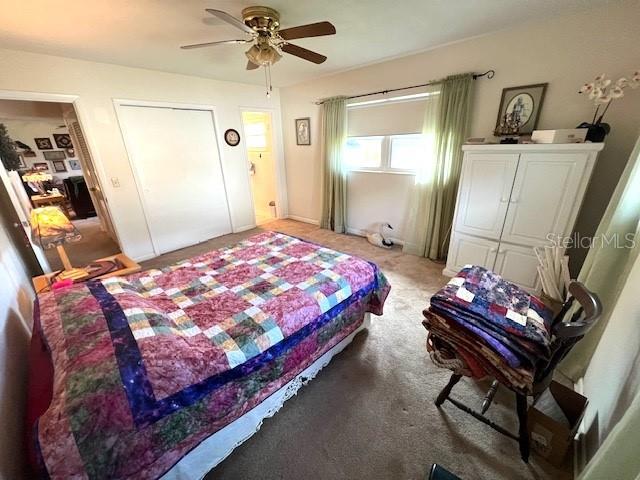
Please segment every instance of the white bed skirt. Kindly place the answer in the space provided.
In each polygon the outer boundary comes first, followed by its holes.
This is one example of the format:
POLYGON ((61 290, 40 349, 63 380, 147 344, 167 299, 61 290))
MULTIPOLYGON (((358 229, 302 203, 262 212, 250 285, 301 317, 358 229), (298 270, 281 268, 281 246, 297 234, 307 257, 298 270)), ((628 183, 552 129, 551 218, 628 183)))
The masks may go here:
POLYGON ((298 390, 316 376, 318 372, 330 362, 332 358, 346 347, 361 330, 368 328, 370 321, 370 314, 366 313, 363 323, 353 332, 329 350, 289 382, 261 403, 225 427, 215 433, 202 442, 175 465, 161 479, 166 480, 172 480, 176 479, 185 480, 201 479, 213 468, 231 454, 233 450, 244 442, 260 429, 264 419, 273 416, 283 406, 284 402, 296 394, 298 390))

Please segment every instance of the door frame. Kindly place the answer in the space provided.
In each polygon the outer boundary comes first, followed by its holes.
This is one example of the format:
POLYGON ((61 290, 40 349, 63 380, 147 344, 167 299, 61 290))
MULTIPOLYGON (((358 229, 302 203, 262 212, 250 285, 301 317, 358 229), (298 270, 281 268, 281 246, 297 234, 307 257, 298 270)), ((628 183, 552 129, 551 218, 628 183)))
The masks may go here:
MULTIPOLYGON (((103 194, 109 215, 113 221, 113 215, 110 209, 108 196, 104 188, 107 176, 103 169, 103 163, 99 154, 99 149, 95 146, 94 139, 85 127, 87 115, 79 95, 71 94, 61 94, 0 89, 0 100, 12 100, 71 104, 76 114, 78 122, 82 130, 89 153, 93 161, 94 173, 97 181, 103 194)), ((115 234, 117 238, 113 239, 122 250, 121 242, 119 241, 120 235, 117 224, 112 221, 115 234)))
MULTIPOLYGON (((269 113, 271 120, 271 138, 272 152, 275 167, 274 171, 276 195, 276 219, 286 218, 288 215, 286 172, 283 151, 284 153, 283 138, 281 115, 276 108, 262 107, 240 106, 239 111, 241 133, 243 140, 245 163, 249 165, 249 159, 244 126, 243 113, 248 112, 258 112, 269 113)), ((246 172, 246 182, 251 195, 251 202, 255 228, 255 205, 249 172, 247 167, 246 172)))
POLYGON ((175 102, 152 101, 125 99, 113 99, 114 107, 118 124, 123 140, 128 160, 134 179, 137 194, 140 201, 145 219, 145 224, 154 252, 155 256, 162 255, 161 251, 154 238, 149 223, 149 209, 147 205, 143 191, 138 169, 132 157, 130 145, 130 139, 125 127, 121 120, 122 108, 128 106, 188 110, 193 110, 209 112, 211 115, 222 178, 225 197, 227 205, 227 214, 232 231, 237 231, 231 213, 231 199, 229 198, 225 174, 222 149, 220 147, 221 136, 216 119, 217 116, 216 107, 212 105, 195 104, 175 102))

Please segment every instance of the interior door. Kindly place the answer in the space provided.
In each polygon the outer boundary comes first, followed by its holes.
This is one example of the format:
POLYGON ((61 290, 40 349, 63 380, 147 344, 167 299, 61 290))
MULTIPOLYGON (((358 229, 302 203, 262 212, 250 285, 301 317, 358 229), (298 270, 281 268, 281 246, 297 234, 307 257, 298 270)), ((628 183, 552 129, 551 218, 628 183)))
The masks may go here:
POLYGON ((578 213, 575 203, 579 197, 578 193, 587 165, 587 153, 525 153, 521 155, 502 235, 503 241, 528 245, 544 245, 549 243, 549 234, 560 235, 568 234, 574 219, 569 217, 578 213))
POLYGON ((447 267, 452 273, 456 273, 466 265, 478 265, 490 269, 494 268, 499 242, 462 234, 456 232, 453 237, 447 260, 447 267))
POLYGON ((74 109, 66 110, 63 116, 77 154, 83 169, 83 175, 89 191, 90 196, 95 207, 103 230, 117 243, 119 243, 113 224, 108 207, 106 199, 103 194, 96 172, 94 163, 92 158, 81 127, 78 121, 74 109))
POLYGON ((460 186, 460 190, 456 216, 455 231, 497 240, 500 239, 512 186, 518 163, 519 154, 491 154, 469 153, 465 156, 460 186))
POLYGON ((513 245, 502 242, 499 247, 495 264, 494 271, 499 274, 505 279, 531 292, 535 292, 539 290, 539 280, 537 271, 538 261, 532 247, 526 247, 517 245, 513 245))
POLYGON ((231 225, 212 112, 204 110, 180 109, 124 105, 119 110, 119 119, 142 200, 149 229, 155 249, 158 254, 171 251, 231 232, 231 225))

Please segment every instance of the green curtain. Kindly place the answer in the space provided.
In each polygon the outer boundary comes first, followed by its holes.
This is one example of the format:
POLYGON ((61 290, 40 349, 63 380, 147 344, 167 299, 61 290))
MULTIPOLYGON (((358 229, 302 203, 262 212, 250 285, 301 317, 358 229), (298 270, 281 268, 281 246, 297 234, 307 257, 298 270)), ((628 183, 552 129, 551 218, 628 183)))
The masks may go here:
POLYGON ((598 295, 603 305, 604 314, 593 328, 572 350, 559 367, 561 371, 575 382, 583 377, 589 363, 599 341, 608 323, 612 310, 629 274, 631 268, 640 251, 640 167, 640 138, 639 138, 616 188, 598 228, 594 240, 577 279, 598 295))
MULTIPOLYGON (((418 219, 409 220, 410 231, 421 229, 425 232, 424 241, 410 241, 404 251, 437 260, 443 259, 447 256, 450 231, 454 213, 458 182, 461 170, 462 158, 461 148, 468 134, 472 101, 473 73, 468 73, 448 77, 441 82, 438 111, 435 127, 435 164, 432 172, 429 204, 418 209, 418 219), (421 227, 422 223, 426 228, 421 227)), ((413 197, 419 194, 416 187, 413 197)))
POLYGON ((346 173, 342 160, 344 148, 347 138, 347 120, 346 97, 335 97, 324 100, 322 107, 322 144, 323 172, 322 197, 321 228, 329 229, 343 234, 346 230, 346 173))
POLYGON ((637 451, 640 443, 640 394, 637 394, 622 418, 613 429, 578 478, 582 480, 618 479, 623 480, 640 478, 640 456, 637 451))

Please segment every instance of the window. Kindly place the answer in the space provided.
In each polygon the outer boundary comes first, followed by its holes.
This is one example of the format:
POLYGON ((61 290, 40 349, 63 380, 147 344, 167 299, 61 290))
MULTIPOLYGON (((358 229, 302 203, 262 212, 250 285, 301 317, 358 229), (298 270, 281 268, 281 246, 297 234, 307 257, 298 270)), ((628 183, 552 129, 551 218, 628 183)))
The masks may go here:
POLYGON ((263 123, 249 123, 245 125, 245 129, 247 148, 251 150, 256 150, 265 149, 267 144, 266 139, 266 125, 263 123))
POLYGON ((424 141, 422 134, 405 134, 401 135, 348 137, 345 152, 345 163, 348 169, 355 170, 404 172, 411 173, 417 169, 425 154, 424 141))
POLYGON ((349 169, 376 169, 381 167, 382 151, 382 144, 385 137, 379 136, 369 136, 365 137, 348 137, 345 152, 345 162, 349 169))

